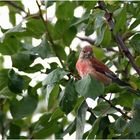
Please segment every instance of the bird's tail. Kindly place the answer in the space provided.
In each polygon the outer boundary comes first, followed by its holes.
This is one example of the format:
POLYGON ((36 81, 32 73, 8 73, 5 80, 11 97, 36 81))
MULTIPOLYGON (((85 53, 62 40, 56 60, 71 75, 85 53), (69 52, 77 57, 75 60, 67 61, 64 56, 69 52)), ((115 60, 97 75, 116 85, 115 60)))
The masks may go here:
POLYGON ((131 86, 133 85, 130 85, 130 84, 123 81, 118 78, 114 79, 111 80, 116 83, 117 83, 121 86, 124 86, 128 88, 126 89, 130 92, 131 92, 140 97, 140 90, 139 89, 135 89, 131 86))
POLYGON ((111 80, 116 83, 117 83, 121 86, 127 86, 132 87, 130 84, 123 81, 118 78, 115 78, 111 80))
POLYGON ((120 86, 124 86, 127 87, 128 91, 132 92, 138 96, 140 97, 140 90, 138 89, 134 89, 131 84, 130 84, 119 79, 115 74, 111 73, 112 74, 108 73, 105 73, 105 75, 112 79, 112 81, 120 85, 120 86))

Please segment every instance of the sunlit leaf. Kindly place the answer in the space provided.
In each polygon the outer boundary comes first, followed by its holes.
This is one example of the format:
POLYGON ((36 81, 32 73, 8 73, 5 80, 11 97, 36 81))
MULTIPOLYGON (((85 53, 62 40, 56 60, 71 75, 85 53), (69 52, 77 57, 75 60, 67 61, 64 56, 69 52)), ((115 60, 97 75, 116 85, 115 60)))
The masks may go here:
POLYGON ((60 68, 58 68, 54 70, 50 73, 48 75, 44 81, 43 82, 44 85, 49 84, 53 84, 59 82, 63 77, 69 73, 70 72, 67 72, 60 68))
POLYGON ((75 5, 75 3, 73 2, 66 1, 66 2, 59 4, 59 5, 56 9, 56 15, 58 19, 64 19, 69 20, 73 17, 75 5))
POLYGON ((116 17, 116 21, 114 31, 116 33, 121 31, 125 29, 126 23, 126 8, 124 7, 125 8, 121 8, 120 7, 119 12, 116 17))
POLYGON ((46 36, 44 36, 42 40, 42 41, 39 46, 32 48, 31 51, 33 51, 34 54, 38 54, 42 59, 48 58, 54 56, 54 53, 52 47, 48 42, 46 39, 46 36))
POLYGON ((92 78, 90 75, 85 76, 83 79, 82 79, 77 82, 76 81, 75 88, 76 86, 76 91, 81 95, 85 97, 89 97, 93 99, 95 99, 104 93, 104 85, 97 80, 92 78))
POLYGON ((84 101, 83 101, 79 108, 77 112, 76 125, 76 139, 82 139, 84 131, 85 124, 86 118, 85 119, 86 115, 86 112, 88 108, 88 106, 86 102, 84 101))

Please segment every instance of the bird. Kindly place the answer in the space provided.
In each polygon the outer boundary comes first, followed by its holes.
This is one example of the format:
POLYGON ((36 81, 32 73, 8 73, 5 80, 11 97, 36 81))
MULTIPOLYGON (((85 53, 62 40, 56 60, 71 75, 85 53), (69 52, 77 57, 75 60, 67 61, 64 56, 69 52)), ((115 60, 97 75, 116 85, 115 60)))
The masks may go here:
POLYGON ((107 85, 111 83, 112 82, 118 83, 121 86, 130 86, 130 84, 123 81, 118 78, 116 74, 109 69, 105 64, 96 58, 93 54, 93 50, 91 46, 89 45, 88 45, 84 47, 80 53, 79 57, 76 63, 76 68, 78 72, 80 77, 83 78, 89 74, 90 75, 97 80, 98 80, 104 84, 105 85, 107 85))

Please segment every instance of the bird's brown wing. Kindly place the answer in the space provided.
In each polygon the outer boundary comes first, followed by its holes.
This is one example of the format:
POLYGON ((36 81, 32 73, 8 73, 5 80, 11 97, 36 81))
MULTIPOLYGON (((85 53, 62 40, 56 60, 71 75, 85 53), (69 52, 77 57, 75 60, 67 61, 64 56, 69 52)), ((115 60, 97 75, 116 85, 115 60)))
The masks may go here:
POLYGON ((112 81, 116 82, 117 83, 122 86, 129 86, 131 85, 119 79, 106 65, 100 61, 93 57, 91 60, 92 64, 92 65, 96 71, 97 71, 103 74, 109 78, 113 80, 112 81))
POLYGON ((92 65, 95 69, 97 71, 106 75, 106 73, 111 73, 109 74, 115 75, 105 64, 98 60, 94 57, 92 58, 91 59, 92 65))

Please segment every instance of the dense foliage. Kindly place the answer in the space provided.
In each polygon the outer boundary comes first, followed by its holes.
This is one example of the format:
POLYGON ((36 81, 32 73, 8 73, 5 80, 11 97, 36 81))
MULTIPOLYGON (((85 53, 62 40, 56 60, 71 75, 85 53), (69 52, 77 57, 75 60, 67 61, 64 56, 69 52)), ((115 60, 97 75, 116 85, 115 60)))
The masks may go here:
POLYGON ((38 13, 34 14, 30 14, 28 10, 25 10, 24 6, 21 1, 1 1, 0 6, 7 6, 9 10, 9 18, 13 27, 9 29, 5 29, 1 27, 2 36, 0 40, 0 126, 1 138, 21 139, 19 138, 36 139, 47 138, 53 135, 55 139, 62 138, 67 134, 72 135, 75 131, 77 139, 85 138, 89 139, 136 138, 140 138, 140 54, 140 35, 138 26, 140 22, 140 1, 104 1, 48 1, 36 2, 38 9, 38 13), (70 47, 73 40, 76 37, 93 45, 95 56, 110 67, 116 67, 115 73, 124 81, 129 83, 131 87, 122 87, 115 83, 113 83, 107 86, 103 86, 100 82, 92 78, 88 75, 84 79, 80 79, 75 68, 75 64, 78 58, 79 51, 73 50, 70 47), (56 22, 54 19, 47 19, 47 10, 53 6, 56 8, 55 13, 56 22), (4 67, 4 60, 6 55, 11 56, 12 68, 8 69, 4 67), (75 9, 80 7, 84 10, 82 17, 75 17, 75 9), (16 15, 22 15, 23 19, 20 24, 16 25, 16 15), (88 97, 92 98, 94 103, 98 103, 93 107, 89 107, 88 97), (34 45, 33 39, 41 39, 40 45, 34 45), (82 31, 86 34, 84 38, 76 35, 82 31), (96 34, 95 40, 88 36, 96 34), (36 83, 32 84, 37 74, 38 75, 36 83), (84 130, 85 126, 89 126, 89 130, 84 130), (38 116, 39 114, 39 119, 33 119, 38 116), (44 61, 47 65, 42 64, 44 61), (87 112, 89 116, 87 118, 87 112))

